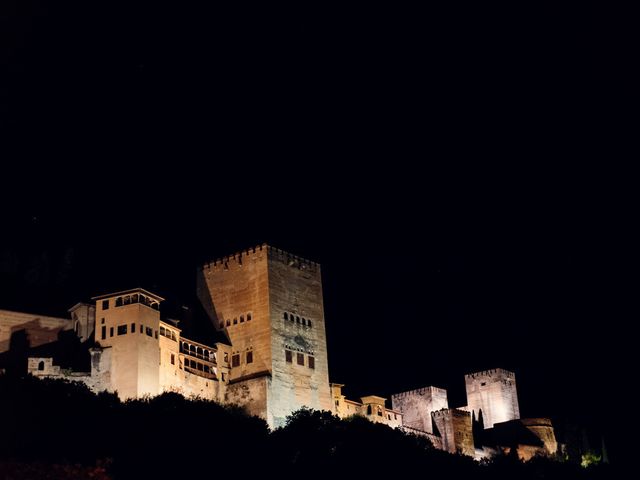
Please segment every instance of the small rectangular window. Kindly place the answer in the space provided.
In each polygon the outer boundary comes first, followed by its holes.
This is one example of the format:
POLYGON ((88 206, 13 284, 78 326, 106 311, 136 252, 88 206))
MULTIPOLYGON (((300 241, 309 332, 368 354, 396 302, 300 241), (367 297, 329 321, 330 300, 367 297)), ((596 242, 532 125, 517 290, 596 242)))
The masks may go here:
POLYGON ((304 354, 300 353, 297 353, 297 364, 300 365, 304 365, 304 354))
POLYGON ((135 331, 135 323, 131 323, 131 333, 135 333, 136 329, 135 331))
POLYGON ((113 337, 114 333, 114 327, 110 327, 110 337, 113 337))
POLYGON ((144 333, 144 327, 141 323, 140 325, 140 332, 141 334, 144 333))
POLYGON ((285 354, 286 362, 291 363, 292 363, 292 352, 289 350, 285 350, 285 354))
POLYGON ((244 315, 241 315, 240 318, 240 323, 244 323, 245 319, 244 321, 244 315))
POLYGON ((223 382, 226 381, 226 377, 224 372, 222 372, 221 377, 222 375, 222 380, 223 382))
POLYGON ((240 356, 239 354, 235 354, 233 355, 232 356, 232 367, 238 367, 240 364, 240 356))
POLYGON ((158 330, 155 330, 155 339, 158 339, 158 330))
POLYGON ((252 351, 248 351, 246 354, 246 363, 248 364, 253 362, 253 353, 252 351))
POLYGON ((127 326, 126 324, 124 325, 119 325, 117 328, 117 334, 118 336, 127 334, 127 326))
POLYGON ((231 319, 227 319, 226 322, 226 326, 229 327, 231 325, 230 320, 231 319))
POLYGON ((170 356, 170 363, 173 365, 175 365, 175 355, 172 353, 170 356))
POLYGON ((146 327, 146 335, 152 337, 153 337, 153 329, 149 327, 146 327))
POLYGON ((109 309, 109 300, 107 299, 102 301, 102 310, 106 310, 109 309))
POLYGON ((101 320, 101 324, 105 324, 105 318, 102 318, 101 320))
POLYGON ((238 319, 236 318, 233 319, 233 323, 235 326, 238 322, 238 319))
POLYGON ((102 340, 106 339, 106 326, 102 326, 101 333, 101 338, 102 340))
POLYGON ((312 356, 308 356, 308 364, 309 368, 314 369, 315 369, 315 358, 312 356))

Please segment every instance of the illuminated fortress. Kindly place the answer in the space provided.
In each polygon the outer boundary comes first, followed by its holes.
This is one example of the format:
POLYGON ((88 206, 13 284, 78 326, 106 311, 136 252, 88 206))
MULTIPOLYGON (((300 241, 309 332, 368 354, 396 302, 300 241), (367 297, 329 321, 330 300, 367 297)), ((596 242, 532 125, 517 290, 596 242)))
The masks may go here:
POLYGON ((209 341, 196 341, 182 335, 181 322, 161 315, 163 298, 141 288, 93 297, 91 304, 78 303, 69 310, 70 320, 0 310, 0 352, 8 352, 17 332, 26 337, 32 349, 56 342, 60 332, 71 331, 89 347, 90 372, 69 371, 58 366, 55 356, 29 355, 28 372, 36 376, 60 377, 82 382, 94 391, 112 391, 123 399, 174 392, 242 406, 251 414, 264 418, 272 429, 283 426, 289 414, 303 407, 331 411, 342 418, 357 415, 429 438, 437 448, 478 458, 514 448, 522 458, 555 453, 558 446, 549 419, 520 419, 515 377, 512 372, 499 369, 465 375, 468 406, 449 408, 446 390, 432 386, 392 395, 392 408, 387 407, 385 398, 371 395, 356 401, 345 399, 341 384, 330 384, 329 375, 320 265, 270 246, 262 245, 205 264, 197 271, 197 296, 215 330, 209 341))

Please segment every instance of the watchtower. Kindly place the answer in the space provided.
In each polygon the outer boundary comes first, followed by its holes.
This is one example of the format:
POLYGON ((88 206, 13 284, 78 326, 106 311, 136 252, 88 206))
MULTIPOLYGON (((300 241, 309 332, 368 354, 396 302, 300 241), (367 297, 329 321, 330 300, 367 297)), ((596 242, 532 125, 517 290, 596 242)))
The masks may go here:
POLYGON ((481 419, 485 429, 492 428, 494 424, 520 418, 515 376, 513 372, 498 368, 465 375, 465 381, 468 406, 475 416, 476 420, 481 419))

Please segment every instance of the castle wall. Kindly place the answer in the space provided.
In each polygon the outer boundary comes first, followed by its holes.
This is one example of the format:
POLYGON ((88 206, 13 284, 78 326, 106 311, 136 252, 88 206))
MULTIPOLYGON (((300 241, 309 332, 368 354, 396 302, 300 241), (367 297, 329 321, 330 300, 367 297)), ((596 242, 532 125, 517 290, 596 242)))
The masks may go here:
POLYGON ((472 421, 470 413, 456 409, 444 409, 431 414, 440 435, 442 444, 442 449, 451 453, 459 453, 473 457, 475 456, 474 440, 472 430, 472 421))
POLYGON ((271 328, 269 312, 269 291, 267 261, 267 246, 251 249, 207 264, 197 272, 197 295, 217 330, 225 332, 232 345, 231 357, 237 354, 238 364, 232 367, 230 375, 232 381, 260 374, 271 374, 271 328), (248 362, 247 352, 251 352, 251 363, 248 362))
POLYGON ((268 246, 269 285, 270 303, 272 363, 272 381, 269 408, 269 424, 277 427, 283 425, 288 415, 303 406, 319 410, 333 410, 329 385, 327 350, 322 291, 320 265, 316 264, 268 246), (291 352, 291 361, 287 361, 287 351, 291 352))
POLYGON ((447 390, 430 386, 422 388, 392 395, 392 408, 402 412, 404 425, 414 429, 429 433, 433 433, 431 413, 448 407, 447 390))
POLYGON ((27 341, 25 347, 36 347, 45 344, 57 341, 58 336, 61 331, 73 329, 73 322, 69 319, 54 317, 4 310, 0 310, 0 353, 8 351, 12 341, 27 341))
POLYGON ((558 444, 551 420, 547 418, 529 418, 527 419, 521 419, 520 422, 543 443, 544 454, 549 455, 554 455, 558 449, 558 444))
POLYGON ((481 412, 484 428, 492 428, 494 424, 520 418, 515 377, 515 373, 500 369, 494 369, 465 375, 465 381, 468 406, 478 420, 481 412))
POLYGON ((271 389, 270 377, 266 375, 256 377, 227 384, 225 399, 226 403, 243 407, 248 414, 260 417, 267 421, 267 416, 269 400, 269 393, 271 389))

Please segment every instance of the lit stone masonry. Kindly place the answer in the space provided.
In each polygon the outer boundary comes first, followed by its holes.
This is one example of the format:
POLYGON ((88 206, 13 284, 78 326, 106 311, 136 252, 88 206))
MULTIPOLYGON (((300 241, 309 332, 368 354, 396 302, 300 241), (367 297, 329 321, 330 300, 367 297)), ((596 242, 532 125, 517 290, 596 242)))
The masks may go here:
POLYGON ((515 373, 499 368, 497 369, 489 370, 465 375, 465 381, 468 407, 477 420, 481 419, 485 429, 492 428, 494 424, 520 418, 519 408, 516 388, 515 373))
POLYGON ((447 390, 436 387, 431 386, 392 395, 392 404, 393 408, 404 413, 404 417, 403 421, 405 426, 411 428, 429 433, 433 433, 432 420, 431 413, 448 407, 447 390))
POLYGON ((551 421, 545 418, 520 419, 515 373, 499 368, 465 375, 467 405, 450 409, 446 389, 430 386, 393 394, 390 409, 383 397, 372 395, 361 397, 359 401, 349 400, 342 393, 343 384, 329 383, 327 348, 320 265, 264 244, 205 264, 197 272, 197 295, 208 317, 200 320, 212 323, 217 331, 210 335, 224 337, 222 343, 211 339, 210 345, 184 337, 179 321, 161 317, 162 297, 140 288, 97 296, 92 303, 78 303, 71 308, 67 319, 0 310, 0 354, 10 355, 12 345, 20 345, 19 353, 33 346, 28 362, 28 372, 35 376, 63 378, 85 383, 92 391, 115 391, 122 400, 171 392, 241 406, 250 414, 263 418, 272 429, 283 426, 291 413, 302 408, 330 411, 342 419, 355 415, 426 438, 438 449, 482 459, 516 446, 518 455, 525 460, 535 455, 553 455, 558 447, 551 421), (89 372, 74 372, 60 367, 49 355, 58 338, 68 336, 67 332, 76 334, 89 350, 91 367, 89 372), (484 443, 476 448, 473 436, 475 421, 482 424, 484 443))
POLYGON ((265 419, 272 428, 284 425, 287 416, 302 407, 324 410, 332 410, 328 373, 328 365, 320 265, 267 245, 261 245, 204 265, 198 272, 198 295, 216 328, 226 333, 232 344, 232 370, 226 396, 227 401, 247 406, 248 411, 265 419))

